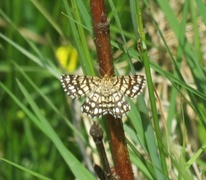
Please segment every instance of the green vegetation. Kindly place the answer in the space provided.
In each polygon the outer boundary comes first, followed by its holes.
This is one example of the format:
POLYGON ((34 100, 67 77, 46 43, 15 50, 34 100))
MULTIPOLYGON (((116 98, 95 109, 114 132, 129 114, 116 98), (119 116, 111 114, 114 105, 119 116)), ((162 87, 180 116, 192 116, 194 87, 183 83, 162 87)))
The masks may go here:
MULTIPOLYGON (((92 166, 93 162, 97 163, 95 148, 88 133, 92 121, 81 114, 79 101, 73 101, 64 93, 59 80, 61 73, 94 75, 99 73, 95 70, 97 66, 97 58, 93 40, 91 18, 88 1, 77 0, 36 1, 10 0, 0 2, 0 120, 0 179, 69 179, 96 179, 92 166)), ((206 143, 206 120, 206 82, 205 73, 206 59, 205 42, 206 9, 201 0, 180 2, 175 0, 170 4, 166 1, 149 2, 145 0, 138 9, 138 1, 132 0, 115 1, 109 0, 106 4, 108 16, 110 20, 111 37, 116 73, 123 75, 131 73, 139 73, 146 74, 147 84, 145 92, 137 98, 136 103, 129 101, 132 107, 127 119, 124 124, 131 160, 134 165, 135 176, 141 179, 203 179, 206 175, 205 153, 206 143), (142 56, 138 53, 138 40, 141 35, 141 48, 142 56)), ((105 130, 105 144, 108 141, 105 130)), ((104 120, 100 119, 100 123, 104 126, 104 120)))

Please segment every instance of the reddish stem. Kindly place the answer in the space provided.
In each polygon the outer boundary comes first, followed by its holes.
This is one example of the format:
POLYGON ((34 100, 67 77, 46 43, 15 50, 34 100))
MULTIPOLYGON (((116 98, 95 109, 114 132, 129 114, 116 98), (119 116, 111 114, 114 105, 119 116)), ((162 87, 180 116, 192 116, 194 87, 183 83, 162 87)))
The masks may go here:
POLYGON ((95 43, 97 50, 98 59, 100 71, 100 75, 103 76, 106 74, 109 76, 113 76, 114 74, 114 69, 112 59, 112 54, 110 42, 109 29, 109 22, 107 18, 107 16, 105 12, 105 9, 103 0, 90 0, 91 9, 93 26, 94 36, 95 43))
MULTIPOLYGON (((102 77, 106 75, 109 76, 113 76, 114 74, 114 69, 110 42, 109 23, 106 13, 105 14, 104 0, 90 0, 92 19, 94 35, 94 38, 97 50, 98 60, 99 64, 100 74, 102 77)), ((132 170, 127 147, 126 142, 126 140, 121 119, 115 119, 113 116, 109 115, 107 117, 107 125, 110 139, 110 143, 115 169, 116 174, 123 180, 128 179, 132 180, 134 177, 132 170)))

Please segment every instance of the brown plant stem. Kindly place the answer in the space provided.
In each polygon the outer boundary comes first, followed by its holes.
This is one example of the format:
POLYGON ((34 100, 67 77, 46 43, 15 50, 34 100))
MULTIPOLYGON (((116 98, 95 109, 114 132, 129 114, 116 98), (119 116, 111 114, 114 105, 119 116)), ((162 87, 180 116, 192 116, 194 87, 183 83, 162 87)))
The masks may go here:
MULTIPOLYGON (((100 74, 102 77, 106 75, 109 76, 113 76, 114 74, 114 69, 110 42, 109 23, 105 10, 104 4, 104 0, 90 0, 93 27, 95 44, 96 44, 98 58, 100 74)), ((135 178, 134 177, 132 170, 127 147, 126 142, 126 140, 121 119, 116 119, 112 116, 111 115, 107 115, 107 119, 106 124, 107 122, 108 131, 110 139, 110 144, 112 152, 113 162, 114 160, 115 171, 119 178, 123 180, 127 179, 131 180, 135 178)))
POLYGON ((91 127, 90 130, 90 134, 92 137, 96 145, 98 153, 100 157, 102 163, 105 176, 105 179, 110 180, 114 179, 112 177, 112 175, 111 170, 109 166, 109 164, 105 150, 103 143, 103 132, 102 128, 100 124, 96 122, 94 122, 91 127))
POLYGON ((112 54, 110 42, 109 29, 109 22, 107 18, 107 16, 105 12, 105 9, 103 0, 90 0, 91 10, 93 27, 94 37, 96 47, 97 51, 99 65, 100 75, 103 76, 106 74, 109 76, 113 76, 114 74, 114 69, 112 59, 112 54))

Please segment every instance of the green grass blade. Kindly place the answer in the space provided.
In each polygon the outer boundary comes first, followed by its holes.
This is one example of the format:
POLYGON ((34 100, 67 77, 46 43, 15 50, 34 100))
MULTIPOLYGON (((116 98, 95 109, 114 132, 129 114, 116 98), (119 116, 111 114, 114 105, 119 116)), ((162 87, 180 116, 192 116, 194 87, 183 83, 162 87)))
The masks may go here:
POLYGON ((64 34, 61 29, 58 25, 50 15, 49 12, 45 11, 47 10, 43 8, 42 4, 41 4, 36 0, 30 0, 33 5, 37 8, 48 21, 61 36, 64 36, 64 34))
POLYGON ((66 162, 69 167, 74 174, 77 179, 93 179, 93 177, 79 161, 73 155, 70 151, 68 151, 53 129, 51 126, 42 114, 40 110, 29 94, 24 87, 18 80, 17 82, 21 90, 37 117, 41 122, 41 128, 46 135, 52 140, 56 147, 59 151, 63 158, 66 162))
MULTIPOLYGON (((77 25, 73 21, 69 19, 69 22, 71 27, 71 31, 73 35, 74 40, 76 44, 76 47, 78 51, 78 54, 80 58, 79 61, 80 59, 81 66, 85 75, 93 75, 95 74, 94 69, 92 58, 90 56, 86 39, 86 36, 82 27, 83 26, 75 26, 77 25)), ((74 7, 70 7, 67 1, 65 0, 63 0, 63 1, 66 11, 68 17, 73 17, 71 18, 75 19, 73 13, 73 8, 77 7, 76 6, 76 2, 75 1, 73 2, 72 0, 72 6, 74 7)), ((80 19, 80 15, 78 11, 75 11, 75 16, 80 19)))
MULTIPOLYGON (((180 46, 182 49, 182 50, 187 57, 187 60, 188 64, 190 67, 194 76, 196 83, 196 84, 200 90, 206 94, 206 83, 205 76, 202 69, 201 65, 199 64, 197 60, 197 56, 195 52, 190 50, 193 48, 191 46, 186 38, 183 39, 179 39, 180 46)), ((181 31, 181 27, 177 20, 177 19, 172 11, 168 1, 162 1, 158 0, 158 2, 164 13, 171 27, 177 38, 178 40, 179 34, 181 31)))
POLYGON ((206 9, 205 5, 202 0, 196 0, 196 3, 199 9, 200 13, 202 17, 202 19, 206 27, 206 9))
MULTIPOLYGON (((20 72, 21 72, 23 76, 24 76, 27 81, 34 89, 48 104, 48 106, 50 106, 54 111, 57 114, 63 119, 65 120, 65 121, 74 133, 85 143, 86 143, 86 141, 84 137, 82 135, 67 118, 63 115, 61 113, 59 110, 48 97, 44 94, 40 88, 36 86, 34 82, 27 76, 29 75, 26 75, 18 65, 14 62, 15 65, 19 71, 20 72)), ((59 81, 59 85, 60 83, 60 81, 58 80, 56 81, 59 81)))
POLYGON ((8 38, 4 35, 0 33, 0 38, 4 39, 6 41, 14 47, 23 54, 31 60, 37 64, 41 67, 44 67, 46 69, 52 74, 57 77, 60 77, 60 73, 59 72, 49 61, 45 62, 42 62, 39 58, 28 51, 24 48, 20 46, 10 39, 8 38))
POLYGON ((32 171, 27 168, 24 167, 12 162, 12 161, 7 160, 3 158, 0 158, 0 160, 5 162, 23 171, 28 173, 29 174, 30 174, 40 179, 45 180, 51 180, 51 179, 39 174, 36 172, 32 171))
POLYGON ((64 145, 57 135, 56 133, 48 122, 47 120, 42 114, 40 110, 28 92, 24 87, 19 81, 17 81, 18 85, 31 107, 34 113, 34 114, 19 100, 15 97, 15 95, 11 92, 1 83, 2 88, 7 92, 16 103, 26 114, 39 128, 43 133, 48 136, 48 137, 54 144, 58 150, 62 157, 70 168, 71 170, 74 174, 76 178, 81 179, 86 179, 84 180, 90 179, 94 179, 94 178, 88 171, 74 156, 64 145))

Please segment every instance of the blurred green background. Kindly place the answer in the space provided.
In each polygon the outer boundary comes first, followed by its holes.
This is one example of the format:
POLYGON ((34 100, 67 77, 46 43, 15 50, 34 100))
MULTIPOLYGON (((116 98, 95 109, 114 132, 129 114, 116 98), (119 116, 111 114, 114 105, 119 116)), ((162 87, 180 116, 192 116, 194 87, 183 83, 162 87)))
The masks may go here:
MULTIPOLYGON (((60 115, 49 106, 47 101, 41 97, 39 90, 48 100, 52 102, 54 106, 59 107, 59 113, 63 113, 64 109, 63 105, 66 101, 59 79, 61 71, 60 64, 56 55, 58 48, 67 48, 63 51, 75 51, 72 45, 71 29, 68 26, 68 19, 61 13, 65 11, 62 0, 52 1, 30 1, 18 0, 16 1, 0 1, 1 14, 0 23, 0 32, 7 38, 11 40, 18 46, 17 48, 1 38, 0 61, 0 80, 13 94, 17 98, 32 112, 27 100, 17 85, 17 81, 20 81, 27 90, 31 97, 38 107, 41 113, 49 122, 62 142, 74 153, 76 157, 80 156, 76 143, 70 143, 74 141, 72 132, 65 123, 60 115), (22 72, 26 73, 26 77, 30 79, 39 89, 37 91, 26 79, 22 72), (22 49, 19 52, 18 48, 22 49)), ((32 123, 27 115, 1 87, 0 94, 1 99, 0 116, 0 156, 45 176, 54 179, 73 179, 74 177, 52 142, 37 126, 32 123)), ((29 173, 22 171, 11 165, 1 161, 0 164, 0 179, 37 179, 29 173)), ((74 57, 73 64, 73 68, 69 71, 74 71, 77 65, 77 57, 74 57)), ((41 125, 45 128, 46 125, 41 125)))
MULTIPOLYGON (((66 97, 59 80, 60 75, 64 72, 78 74, 94 75, 97 64, 97 58, 93 41, 89 2, 58 0, 54 1, 22 0, 8 1, 0 1, 0 79, 1 83, 0 92, 0 158, 5 158, 0 160, 0 179, 46 179, 94 179, 92 164, 94 160, 91 151, 96 153, 95 148, 91 145, 88 130, 87 118, 81 117, 78 113, 79 104, 66 97)), ((167 178, 174 179, 178 177, 185 178, 204 178, 206 170, 205 159, 205 149, 206 145, 205 138, 206 117, 205 106, 206 93, 205 72, 206 59, 205 50, 206 44, 205 39, 206 35, 205 26, 206 22, 205 7, 202 2, 197 0, 196 3, 188 1, 182 2, 176 1, 169 3, 165 1, 145 1, 141 3, 143 22, 145 28, 147 49, 150 56, 152 71, 153 82, 161 103, 157 100, 159 119, 165 146, 165 157, 169 160, 167 178)), ((136 17, 136 12, 132 11, 132 5, 135 1, 124 1, 118 2, 106 1, 107 12, 111 22, 111 37, 116 68, 121 74, 128 74, 130 70, 128 58, 139 60, 136 47, 137 30, 131 17, 136 17), (123 31, 121 34, 118 22, 122 27, 123 31), (111 2, 115 3, 115 7, 111 6, 111 2), (113 12, 114 7, 118 13, 113 12)), ((141 170, 137 177, 148 179, 155 179, 155 174, 146 163, 148 157, 140 151, 140 155, 132 154, 133 164, 139 155, 143 163, 136 165, 141 170)), ((138 132, 134 135, 132 122, 125 123, 127 133, 132 140, 138 138, 138 132)), ((149 96, 145 91, 145 100, 150 111, 149 96)), ((133 63, 136 69, 141 70, 143 65, 133 63)))

